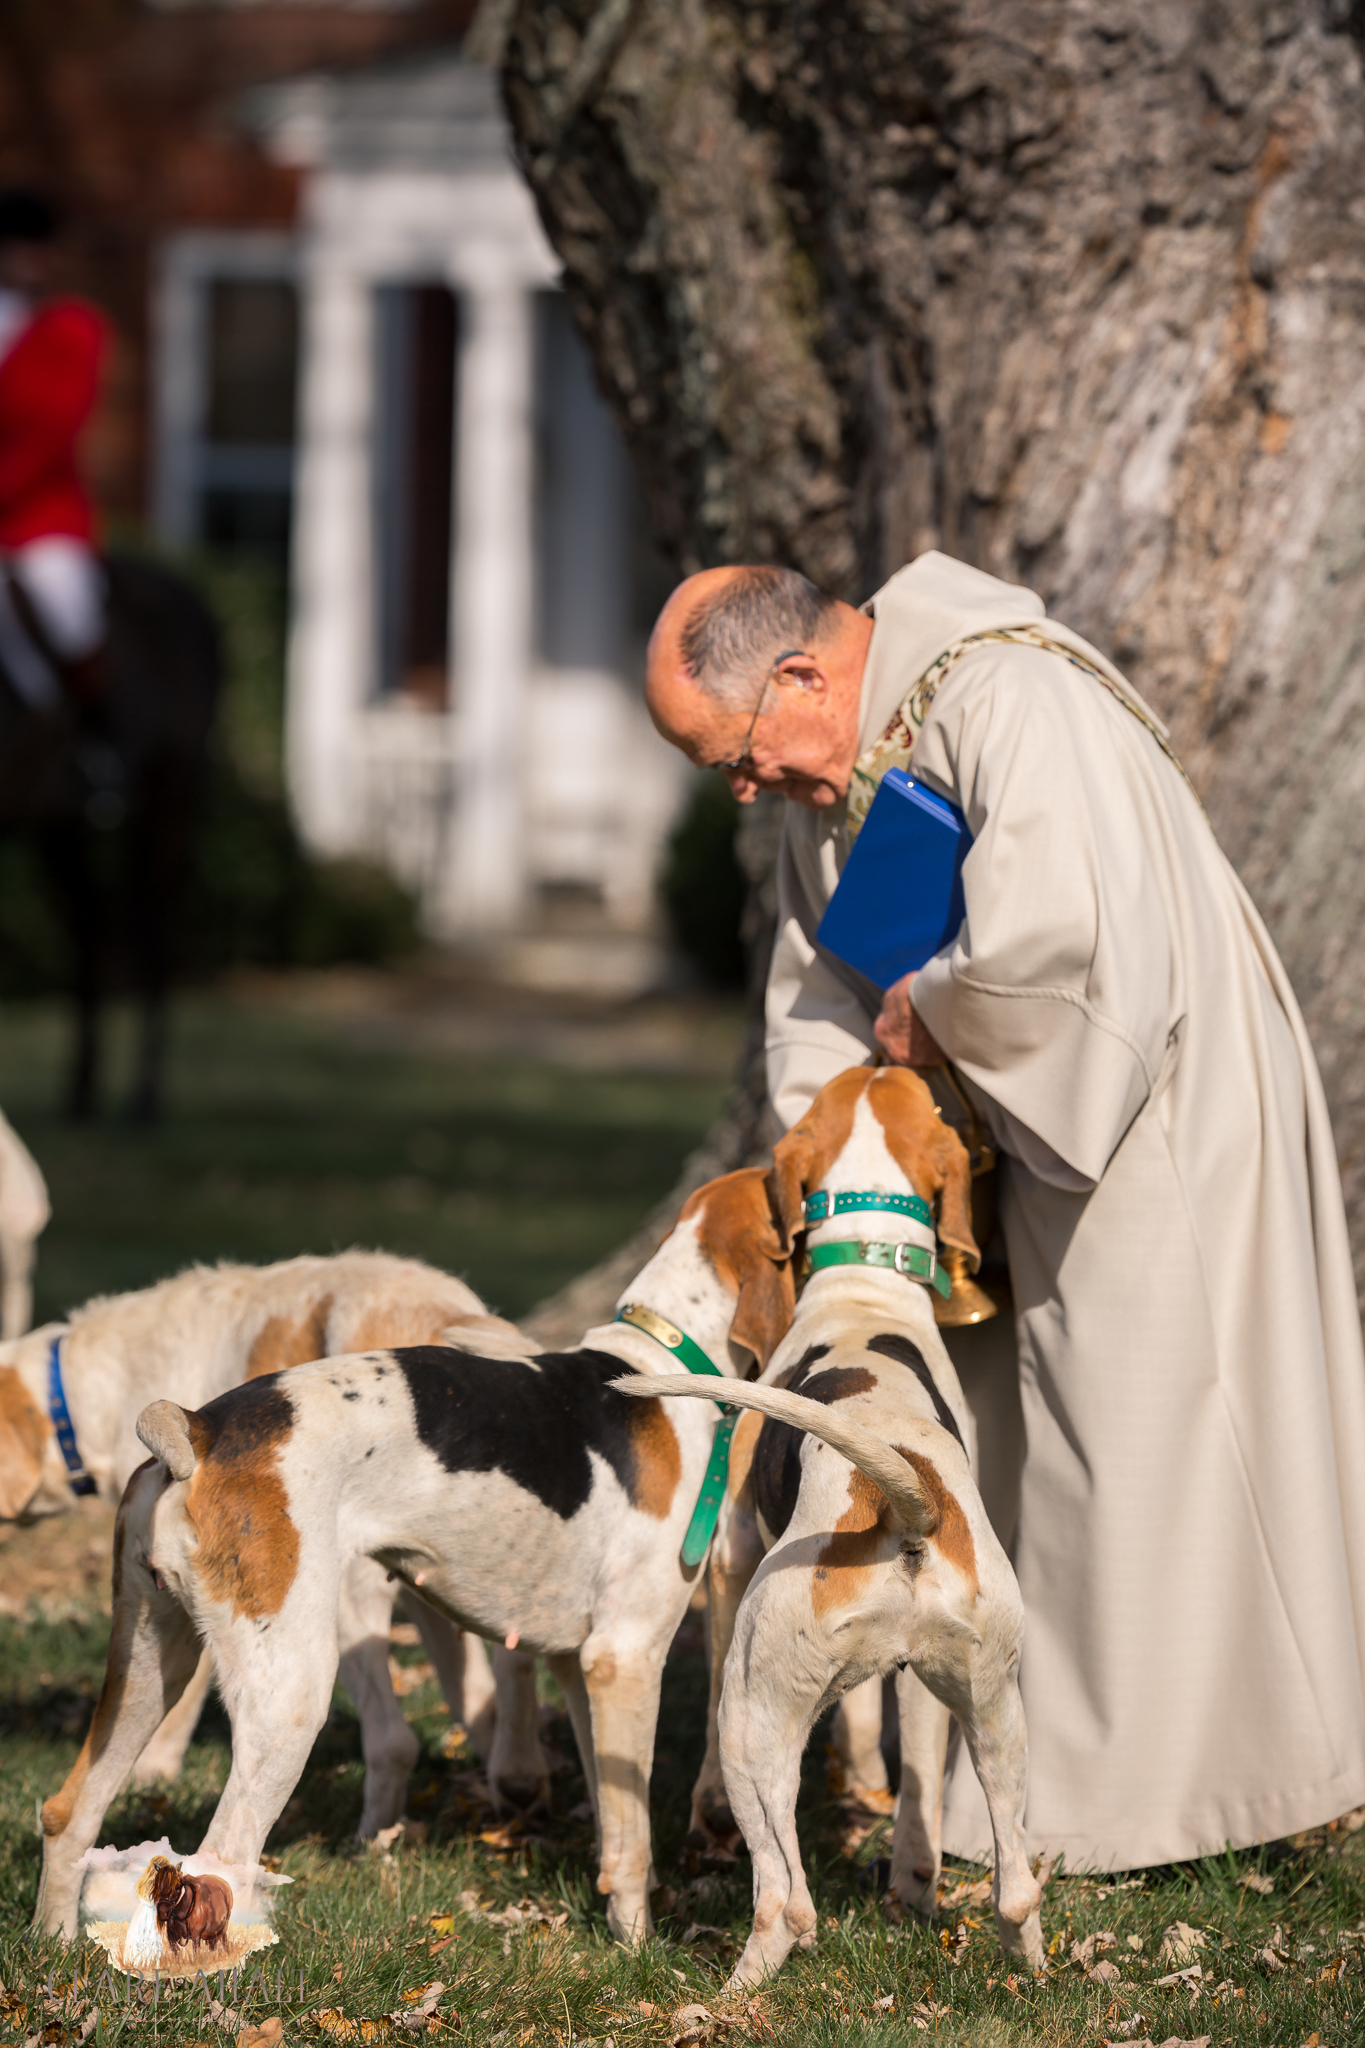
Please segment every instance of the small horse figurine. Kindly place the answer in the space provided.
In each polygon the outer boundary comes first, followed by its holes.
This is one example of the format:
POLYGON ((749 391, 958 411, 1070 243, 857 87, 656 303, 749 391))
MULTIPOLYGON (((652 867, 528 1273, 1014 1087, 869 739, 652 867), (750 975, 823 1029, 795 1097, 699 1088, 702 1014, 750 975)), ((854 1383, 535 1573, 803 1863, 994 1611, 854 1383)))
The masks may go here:
POLYGON ((152 1857, 135 1886, 139 1898, 153 1905, 159 1930, 163 1930, 173 1952, 192 1945, 225 1948, 233 1901, 232 1889, 224 1879, 215 1875, 185 1876, 180 1866, 159 1854, 152 1857))

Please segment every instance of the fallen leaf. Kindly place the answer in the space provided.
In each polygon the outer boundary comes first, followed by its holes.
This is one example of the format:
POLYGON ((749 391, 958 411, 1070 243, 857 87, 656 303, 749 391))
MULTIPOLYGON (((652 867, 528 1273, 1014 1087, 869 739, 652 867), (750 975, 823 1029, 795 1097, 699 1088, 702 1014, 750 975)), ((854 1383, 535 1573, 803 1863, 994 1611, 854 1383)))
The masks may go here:
POLYGON ((877 2011, 891 2011, 894 2007, 895 2002, 894 1995, 888 1995, 875 2001, 872 2010, 877 2011))
POLYGON ((1155 1980, 1159 1988, 1169 1987, 1179 1983, 1198 1984, 1204 1979, 1202 1967, 1196 1964, 1174 1972, 1155 1980))
POLYGON ((940 1890, 938 1901, 940 1908, 949 1909, 959 1905, 972 1904, 978 1905, 987 1903, 991 1898, 992 1880, 988 1877, 978 1881, 958 1883, 951 1891, 940 1890))
POLYGON ((450 1935, 453 1931, 455 1922, 453 1914, 447 1913, 439 1913, 429 1916, 428 1924, 437 1935, 450 1935))
POLYGON ((283 2018, 277 2015, 268 2017, 258 2026, 247 2026, 237 2033, 237 2048, 278 2048, 283 2038, 283 2018))
POLYGON ((1117 1938, 1111 1931, 1102 1930, 1093 1933, 1080 1942, 1073 1942, 1070 1957, 1071 1962, 1084 1965, 1089 1964, 1096 1953, 1117 1947, 1117 1938))
POLYGON ((636 2002, 636 2009, 643 2015, 647 2017, 653 2015, 657 2009, 654 2003, 642 2000, 636 2002))
POLYGON ((1183 1921, 1178 1921, 1165 1928, 1159 1952, 1159 1960, 1169 1960, 1182 1965, 1199 1949, 1205 1946, 1207 1938, 1204 1932, 1198 1930, 1183 1921))
POLYGON ((712 2015, 704 2005, 690 2004, 678 2008, 672 2016, 673 2031, 670 2036, 671 2048, 681 2048, 681 2044, 689 2044, 703 2040, 713 2024, 712 2015))
POLYGON ((1085 1972, 1090 1981, 1098 1983, 1107 1983, 1119 1980, 1121 1975, 1119 1968, 1113 1962, 1101 1961, 1085 1972))
POLYGON ((424 1985, 402 1994, 401 2001, 404 2005, 417 2005, 427 2012, 432 2010, 445 1989, 443 1982, 431 1981, 424 1985))
POLYGON ((1239 1880, 1239 1887, 1266 1896, 1275 1890, 1273 1879, 1267 1875, 1254 1871, 1246 1871, 1239 1880))

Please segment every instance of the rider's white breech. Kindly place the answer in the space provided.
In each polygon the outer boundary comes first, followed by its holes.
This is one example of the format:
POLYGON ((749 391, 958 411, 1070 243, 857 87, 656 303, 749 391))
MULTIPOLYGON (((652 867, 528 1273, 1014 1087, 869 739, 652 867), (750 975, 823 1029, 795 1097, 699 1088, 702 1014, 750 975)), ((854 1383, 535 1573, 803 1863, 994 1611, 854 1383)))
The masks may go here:
MULTIPOLYGON (((99 646, 105 632, 106 579, 98 557, 88 543, 66 536, 52 536, 28 543, 8 553, 8 567, 27 597, 47 644, 62 661, 78 661, 99 646)), ((0 665, 32 709, 49 709, 60 700, 60 682, 47 656, 33 641, 17 611, 6 578, 0 577, 0 665)))

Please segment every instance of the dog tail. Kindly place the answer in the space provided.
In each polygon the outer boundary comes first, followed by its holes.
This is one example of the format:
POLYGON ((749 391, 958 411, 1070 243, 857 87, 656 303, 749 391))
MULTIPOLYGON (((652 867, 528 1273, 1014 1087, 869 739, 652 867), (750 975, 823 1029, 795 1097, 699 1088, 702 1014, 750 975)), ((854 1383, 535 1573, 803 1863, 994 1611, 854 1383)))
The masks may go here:
POLYGON ((711 1400, 754 1410, 814 1435, 858 1467, 884 1493, 909 1533, 918 1537, 932 1536, 939 1526, 940 1510, 909 1461, 870 1431, 820 1403, 779 1388, 726 1380, 722 1390, 710 1379, 689 1375, 627 1376, 609 1383, 616 1391, 641 1398, 663 1395, 711 1400))
POLYGON ((515 1325, 494 1314, 470 1314, 454 1319, 440 1331, 440 1342, 452 1348, 489 1358, 528 1359, 535 1356, 541 1347, 515 1325))
POLYGON ((185 1410, 173 1402, 163 1399, 150 1404, 140 1413, 135 1426, 138 1437, 153 1456, 166 1466, 176 1480, 185 1480, 191 1477, 198 1459, 192 1439, 190 1417, 185 1410))

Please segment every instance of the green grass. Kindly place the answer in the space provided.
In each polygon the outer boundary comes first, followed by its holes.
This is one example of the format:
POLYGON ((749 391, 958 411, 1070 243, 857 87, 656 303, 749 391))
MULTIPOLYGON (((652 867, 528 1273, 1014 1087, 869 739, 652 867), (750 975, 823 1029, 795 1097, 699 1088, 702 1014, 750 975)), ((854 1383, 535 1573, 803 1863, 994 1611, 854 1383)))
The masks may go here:
MULTIPOLYGON (((493 1306, 516 1317, 620 1242, 667 1189, 724 1098, 724 1081, 665 1072, 592 1072, 379 1044, 345 1020, 215 991, 185 999, 176 1007, 168 1120, 150 1133, 110 1119, 74 1128, 60 1114, 65 1024, 55 1004, 9 1004, 0 1013, 0 1102, 40 1161, 52 1192, 53 1219, 40 1244, 35 1314, 47 1319, 94 1294, 147 1285, 195 1259, 235 1258, 256 1261, 370 1245, 425 1258, 464 1276, 493 1306)), ((126 1016, 115 1019, 112 1067, 126 1066, 126 1016)))
MULTIPOLYGON (((704 1673, 698 1648, 680 1642, 667 1670, 653 1790, 659 1936, 633 1955, 606 1937, 571 1734, 560 1718, 546 1732, 566 1762, 554 1782, 554 1817, 521 1831, 496 1829, 431 1683, 405 1700, 424 1745, 410 1804, 425 1838, 384 1859, 347 1846, 360 1809, 362 1767, 355 1715, 341 1695, 269 1846, 297 1882, 282 1895, 276 1948, 219 1995, 239 2018, 213 2021, 199 1989, 164 1990, 150 2009, 95 1973, 99 2048, 227 2047, 242 2025, 281 2015, 287 2042, 346 2043, 317 2014, 376 2021, 433 1978, 446 1984, 441 2041, 508 2048, 614 2040, 623 2048, 665 2048, 681 2006, 700 2003, 718 2018, 709 2040, 893 2048, 925 2039, 991 2048, 1026 2042, 1080 2048, 1126 2038, 1299 2048, 1316 2034, 1323 2048, 1365 2041, 1365 1832, 1321 1831, 1277 1856, 1228 1856, 1122 1884, 1054 1876, 1043 1909, 1052 1962, 1040 1981, 1002 1963, 983 1906, 955 1905, 937 1930, 889 1926, 866 1879, 886 1829, 848 1849, 838 1808, 825 1791, 819 1737, 806 1759, 801 1836, 820 1917, 819 1942, 755 1999, 726 2000, 720 1987, 748 1932, 748 1864, 698 1870, 683 1847, 688 1790, 701 1755, 704 1673), (1204 1932, 1201 1991, 1159 1986, 1163 1930, 1181 1920, 1204 1932), (1073 1942, 1108 1929, 1120 1979, 1099 1985, 1071 1958, 1073 1942), (488 1910, 530 1901, 545 1916, 511 1927, 460 1907, 462 1892, 488 1910), (1278 1927, 1286 1966, 1272 1973, 1260 1958, 1278 1927), (1265 1896, 1240 1883, 1249 1872, 1270 1877, 1265 1896)), ((569 1068, 543 1060, 457 1056, 273 1000, 212 994, 185 1003, 177 1020, 170 1122, 150 1135, 110 1122, 75 1132, 56 1116, 62 1043, 53 1008, 13 1006, 0 1014, 0 1096, 49 1174, 56 1215, 41 1248, 38 1312, 49 1315, 97 1290, 145 1284, 192 1258, 267 1258, 361 1242, 413 1252, 463 1272, 497 1305, 516 1315, 614 1244, 663 1190, 716 1107, 724 1084, 694 1072, 569 1068)), ((73 1761, 101 1679, 108 1621, 63 1602, 0 1621, 0 2040, 75 2043, 97 1951, 28 1940, 39 1859, 35 1804, 59 1785, 73 1761)), ((199 1839, 228 1771, 228 1726, 215 1703, 204 1717, 181 1780, 169 1793, 128 1793, 111 1808, 101 1839, 126 1844, 165 1833, 183 1850, 199 1839)))
MULTIPOLYGON (((282 1894, 277 1946, 214 1991, 248 2025, 279 2013, 289 2040, 336 2039, 315 2016, 330 2007, 352 2020, 377 2020, 433 1978, 448 1986, 441 2010, 464 2044, 669 2043, 679 2007, 695 2003, 732 2022, 711 2039, 888 2048, 924 2037, 997 2048, 1012 2042, 1088 2044, 1128 2037, 1298 2048, 1312 2036, 1340 2048, 1365 2034, 1360 1954, 1365 1935, 1365 1835, 1326 1834, 1280 1857, 1231 1856, 1126 1882, 1053 1877, 1043 1911, 1052 1960, 1043 1980, 1010 1969, 995 1950, 988 1907, 949 1909, 938 1929, 890 1927, 863 1878, 885 1829, 845 1854, 837 1808, 824 1792, 818 1740, 807 1757, 802 1835, 820 1918, 819 1942, 755 1998, 724 1998, 720 1985, 748 1931, 748 1864, 706 1873, 689 1868, 682 1840, 688 1784, 699 1760, 705 1673, 698 1648, 679 1645, 667 1668, 654 1788, 658 1937, 633 1955, 610 1944, 595 1889, 590 1827, 568 1816, 584 1794, 566 1721, 550 1720, 546 1734, 567 1765, 556 1777, 552 1820, 500 1832, 477 1797, 468 1753, 442 1754, 449 1724, 429 1683, 408 1695, 408 1710, 425 1744, 410 1802, 428 1836, 387 1860, 347 1848, 361 1800, 358 1725, 342 1696, 270 1844, 296 1883, 282 1894), (1206 1988, 1192 2007, 1188 1987, 1156 1987, 1174 1965, 1159 1955, 1164 1930, 1179 1919, 1205 1933, 1206 1988), (1102 1929, 1115 1934, 1120 1980, 1097 1986, 1070 1957, 1071 1943, 1102 1929), (462 1892, 487 1910, 534 1903, 546 1917, 513 1930, 461 1908, 462 1892), (1279 1926, 1288 1965, 1272 1975, 1258 1958, 1279 1926), (1265 1869, 1275 1889, 1263 1897, 1238 1880, 1265 1869), (723 1930, 682 1943, 694 1923, 723 1930)), ((155 2014, 124 2002, 122 1980, 99 1982, 98 1952, 25 1939, 37 1878, 36 1801, 57 1786, 73 1758, 101 1668, 105 1623, 1 1622, 0 1977, 12 2000, 0 2024, 17 2041, 41 2030, 44 1989, 89 1972, 101 2015, 99 2047, 231 2041, 237 2028, 209 2020, 202 1989, 162 1990, 155 2014)), ((102 1838, 125 1843, 162 1835, 187 1848, 202 1830, 228 1769, 227 1727, 216 1706, 205 1717, 181 1782, 170 1794, 127 1793, 110 1811, 102 1838)), ((63 2012, 81 2012, 92 1993, 84 1983, 63 2012)), ((71 2038, 57 2011, 50 2045, 71 2038)))

